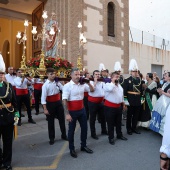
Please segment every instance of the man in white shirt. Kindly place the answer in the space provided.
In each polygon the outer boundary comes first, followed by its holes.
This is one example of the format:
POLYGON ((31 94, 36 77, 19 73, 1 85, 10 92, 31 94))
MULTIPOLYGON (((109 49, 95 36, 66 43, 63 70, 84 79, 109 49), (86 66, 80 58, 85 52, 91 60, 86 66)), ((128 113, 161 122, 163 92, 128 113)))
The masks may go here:
POLYGON ((43 106, 44 110, 44 114, 47 116, 48 126, 49 140, 50 138, 49 144, 52 145, 54 144, 55 134, 55 127, 54 122, 56 117, 58 118, 61 132, 61 137, 63 140, 67 140, 66 132, 65 123, 64 111, 63 106, 60 99, 60 89, 61 91, 63 87, 61 83, 57 82, 55 82, 55 70, 52 68, 48 68, 46 72, 48 77, 47 81, 43 84, 42 89, 41 103, 43 106))
POLYGON ((115 124, 116 126, 117 139, 126 140, 128 139, 124 137, 123 137, 121 129, 122 110, 121 106, 123 105, 124 110, 125 109, 124 98, 123 89, 119 83, 118 84, 119 75, 117 72, 113 72, 111 76, 111 81, 113 82, 104 84, 105 98, 104 107, 104 111, 108 127, 109 144, 113 145, 115 144, 114 139, 114 128, 115 124))
POLYGON ((16 88, 16 96, 18 108, 20 116, 18 123, 18 126, 21 126, 21 109, 22 103, 24 103, 27 109, 28 118, 28 122, 33 124, 37 124, 36 123, 32 118, 31 111, 30 100, 30 96, 28 90, 28 85, 32 84, 31 83, 31 79, 27 77, 22 77, 22 71, 19 69, 16 70, 17 76, 14 80, 14 84, 16 88))
POLYGON ((81 151, 84 151, 88 153, 93 153, 93 151, 86 146, 87 132, 87 119, 83 103, 84 93, 86 91, 93 91, 93 87, 92 87, 89 82, 87 86, 87 84, 83 84, 83 85, 79 83, 80 77, 80 72, 79 70, 75 68, 76 69, 72 69, 71 74, 71 81, 64 85, 62 97, 63 101, 63 104, 66 116, 66 120, 69 122, 68 137, 69 143, 70 155, 75 158, 77 158, 77 155, 75 151, 74 142, 74 133, 76 126, 77 119, 79 121, 81 129, 81 151))
POLYGON ((10 83, 13 87, 15 91, 14 79, 16 78, 16 75, 14 75, 14 71, 13 67, 8 67, 8 74, 5 75, 5 77, 8 83, 10 83))
POLYGON ((103 104, 104 96, 104 92, 103 88, 104 82, 100 82, 96 80, 99 78, 100 78, 100 72, 97 70, 96 69, 93 73, 94 81, 95 82, 91 81, 90 80, 90 84, 94 87, 94 92, 89 92, 88 100, 90 115, 90 122, 91 136, 92 138, 97 140, 98 138, 97 134, 96 136, 95 122, 97 114, 99 115, 101 123, 101 134, 103 134, 107 135, 106 124, 104 113, 104 108, 103 104))

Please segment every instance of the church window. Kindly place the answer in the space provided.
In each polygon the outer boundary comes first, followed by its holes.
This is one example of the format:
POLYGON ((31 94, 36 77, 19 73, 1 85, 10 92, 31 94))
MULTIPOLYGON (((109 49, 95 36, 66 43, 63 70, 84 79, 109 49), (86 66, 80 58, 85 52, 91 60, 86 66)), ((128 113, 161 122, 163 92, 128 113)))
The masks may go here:
POLYGON ((107 7, 108 17, 108 24, 107 22, 108 28, 108 36, 116 37, 115 36, 115 6, 113 2, 109 2, 107 7))

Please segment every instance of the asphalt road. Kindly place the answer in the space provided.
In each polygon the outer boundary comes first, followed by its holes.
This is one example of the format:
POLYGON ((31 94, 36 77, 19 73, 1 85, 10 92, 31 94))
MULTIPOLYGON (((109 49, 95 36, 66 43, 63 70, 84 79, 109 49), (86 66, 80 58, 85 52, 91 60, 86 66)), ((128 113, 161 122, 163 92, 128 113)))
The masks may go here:
POLYGON ((14 141, 13 146, 13 158, 12 165, 15 170, 55 170, 53 169, 62 170, 159 170, 159 150, 161 143, 161 136, 151 131, 148 131, 141 129, 141 135, 134 134, 131 136, 127 135, 126 132, 125 126, 122 127, 123 135, 128 138, 128 141, 115 140, 115 145, 111 145, 109 144, 107 136, 101 135, 99 134, 101 133, 100 124, 96 121, 97 133, 99 136, 99 140, 95 140, 90 137, 90 133, 88 133, 88 140, 87 138, 88 147, 92 149, 95 152, 92 154, 88 154, 84 152, 80 151, 80 128, 78 122, 75 137, 75 144, 76 150, 78 154, 78 158, 72 158, 69 153, 68 142, 61 140, 61 135, 57 119, 56 122, 56 137, 54 145, 49 145, 48 133, 47 128, 47 123, 43 114, 37 116, 33 115, 34 120, 38 123, 36 125, 28 124, 27 122, 27 118, 23 118, 23 125, 19 129, 19 134, 18 139, 14 141))

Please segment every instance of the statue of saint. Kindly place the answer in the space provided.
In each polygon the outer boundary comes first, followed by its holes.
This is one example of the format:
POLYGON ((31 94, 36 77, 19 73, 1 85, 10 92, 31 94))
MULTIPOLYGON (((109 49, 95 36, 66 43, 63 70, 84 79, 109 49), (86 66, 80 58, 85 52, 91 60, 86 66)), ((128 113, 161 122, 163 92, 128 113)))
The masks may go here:
POLYGON ((54 13, 52 13, 51 18, 47 23, 46 28, 47 31, 46 32, 49 36, 50 37, 46 39, 46 55, 47 57, 51 56, 49 57, 54 57, 54 59, 57 55, 57 42, 58 28, 58 24, 56 20, 56 14, 54 13), (50 30, 52 26, 54 29, 55 34, 54 35, 50 35, 50 30))

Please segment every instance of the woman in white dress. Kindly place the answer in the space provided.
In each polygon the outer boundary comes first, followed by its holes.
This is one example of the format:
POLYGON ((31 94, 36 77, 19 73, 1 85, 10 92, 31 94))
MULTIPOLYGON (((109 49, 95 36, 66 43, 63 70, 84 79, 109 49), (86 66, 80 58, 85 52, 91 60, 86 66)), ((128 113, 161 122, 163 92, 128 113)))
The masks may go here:
POLYGON ((159 99, 157 101, 152 111, 152 117, 150 123, 150 129, 161 134, 162 135, 163 135, 165 119, 165 114, 167 109, 170 104, 170 72, 167 72, 165 76, 165 81, 167 82, 163 85, 162 89, 157 89, 158 93, 161 95, 159 99))

